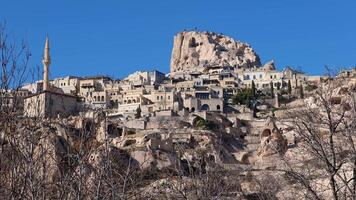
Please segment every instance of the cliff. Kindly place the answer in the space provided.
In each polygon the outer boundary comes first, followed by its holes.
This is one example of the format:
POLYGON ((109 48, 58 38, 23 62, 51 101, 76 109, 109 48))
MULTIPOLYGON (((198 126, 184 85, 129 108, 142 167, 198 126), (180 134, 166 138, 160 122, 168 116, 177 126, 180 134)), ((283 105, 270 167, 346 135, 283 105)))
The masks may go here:
POLYGON ((190 31, 188 32, 180 32, 174 37, 174 41, 171 59, 170 70, 172 75, 177 72, 204 71, 205 68, 220 66, 232 66, 238 68, 247 68, 260 67, 261 65, 260 58, 249 44, 234 40, 234 39, 227 36, 211 32, 202 32, 190 31))

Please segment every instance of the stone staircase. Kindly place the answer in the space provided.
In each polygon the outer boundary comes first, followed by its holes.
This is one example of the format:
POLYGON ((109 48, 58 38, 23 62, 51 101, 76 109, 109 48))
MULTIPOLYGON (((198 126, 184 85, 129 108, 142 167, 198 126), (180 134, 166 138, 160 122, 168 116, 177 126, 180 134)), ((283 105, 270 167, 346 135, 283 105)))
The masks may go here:
POLYGON ((234 157, 242 164, 246 164, 250 163, 255 162, 255 161, 257 157, 257 151, 260 145, 260 134, 262 130, 265 125, 265 120, 253 120, 255 121, 250 121, 250 126, 249 133, 245 136, 244 141, 245 146, 244 150, 233 153, 234 157))

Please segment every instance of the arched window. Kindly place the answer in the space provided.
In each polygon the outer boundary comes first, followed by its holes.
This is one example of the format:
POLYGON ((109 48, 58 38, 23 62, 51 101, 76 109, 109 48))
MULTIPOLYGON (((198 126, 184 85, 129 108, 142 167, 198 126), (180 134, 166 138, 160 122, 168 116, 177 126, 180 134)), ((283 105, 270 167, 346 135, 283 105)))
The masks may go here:
POLYGON ((209 105, 205 104, 203 104, 200 109, 201 110, 209 111, 210 110, 209 105))
POLYGON ((94 96, 94 101, 96 101, 96 96, 94 96))
POLYGON ((220 110, 220 105, 217 105, 216 109, 217 107, 217 110, 220 110))
POLYGON ((104 96, 101 96, 101 101, 104 101, 104 96))

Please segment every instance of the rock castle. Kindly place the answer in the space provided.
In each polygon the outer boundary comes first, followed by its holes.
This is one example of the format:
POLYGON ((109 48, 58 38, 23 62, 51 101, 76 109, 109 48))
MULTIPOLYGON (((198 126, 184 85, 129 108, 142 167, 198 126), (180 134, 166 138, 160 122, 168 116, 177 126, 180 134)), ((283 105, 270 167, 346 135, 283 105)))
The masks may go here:
MULTIPOLYGON (((304 156, 301 149, 308 140, 301 139, 302 135, 298 127, 303 127, 292 114, 300 112, 299 119, 306 118, 303 124, 315 123, 317 139, 323 138, 328 129, 319 121, 327 118, 322 107, 329 106, 335 107, 331 114, 335 113, 339 122, 339 116, 345 116, 345 124, 351 123, 346 135, 354 131, 351 125, 355 119, 356 69, 344 70, 337 77, 310 76, 290 67, 278 71, 273 61, 262 64, 259 57, 250 45, 217 33, 189 31, 179 33, 175 36, 171 60, 170 73, 165 74, 156 70, 150 71, 137 71, 122 80, 115 80, 106 76, 76 77, 70 76, 49 80, 51 59, 49 38, 46 38, 43 59, 43 79, 23 86, 19 89, 11 92, 0 106, 15 107, 19 110, 19 117, 14 117, 12 125, 5 119, 0 131, 0 144, 9 146, 0 150, 1 161, 15 163, 14 168, 21 162, 28 164, 28 154, 12 160, 8 160, 14 153, 33 148, 33 156, 36 161, 29 167, 45 186, 62 184, 68 199, 73 199, 80 185, 89 189, 88 199, 95 198, 92 194, 100 192, 96 187, 106 183, 111 190, 113 185, 122 184, 125 188, 127 175, 132 173, 143 179, 135 180, 135 184, 127 186, 131 194, 137 195, 136 199, 203 199, 295 199, 295 194, 300 193, 305 199, 304 191, 290 186, 295 184, 286 178, 283 162, 289 159, 304 172, 305 168, 301 163, 315 160, 304 156), (332 78, 341 83, 323 96, 314 95, 333 84, 332 78), (265 174, 273 169, 277 169, 271 177, 265 174), (208 190, 212 195, 197 198, 197 195, 204 195, 208 190), (319 113, 318 117, 309 117, 316 113, 319 113), (336 114, 343 110, 341 115, 336 114)), ((354 151, 341 151, 342 159, 346 154, 352 157, 341 161, 354 162, 354 151)), ((0 168, 13 172, 12 168, 0 163, 0 168)), ((319 173, 314 176, 319 181, 324 179, 319 173)), ((13 184, 9 180, 7 187, 11 189, 13 184)), ((117 194, 106 189, 103 193, 117 194)), ((317 171, 321 165, 317 165, 317 171)))
POLYGON ((44 69, 44 80, 22 86, 22 92, 26 93, 24 100, 24 114, 31 117, 38 116, 48 117, 67 116, 77 113, 84 109, 104 109, 111 115, 130 117, 134 116, 139 108, 142 116, 155 115, 159 113, 172 115, 181 112, 190 112, 211 111, 225 113, 230 113, 236 110, 231 104, 231 98, 244 88, 251 88, 253 83, 258 92, 267 94, 273 86, 278 91, 288 88, 288 82, 293 89, 302 86, 309 82, 318 82, 323 78, 319 76, 310 76, 288 67, 281 71, 276 70, 273 60, 261 66, 260 59, 250 45, 235 40, 227 36, 210 32, 201 32, 191 31, 179 33, 175 36, 171 60, 170 73, 166 75, 156 70, 150 71, 138 71, 121 80, 114 80, 106 76, 78 77, 69 76, 48 81, 48 73, 50 62, 49 42, 47 37, 43 59, 44 69), (44 103, 48 101, 53 103, 44 103))

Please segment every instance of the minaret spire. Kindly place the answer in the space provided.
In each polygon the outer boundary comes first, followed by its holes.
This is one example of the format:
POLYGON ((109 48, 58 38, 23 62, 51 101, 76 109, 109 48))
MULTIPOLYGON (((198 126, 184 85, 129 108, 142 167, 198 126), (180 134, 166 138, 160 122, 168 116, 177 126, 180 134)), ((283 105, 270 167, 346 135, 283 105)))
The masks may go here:
POLYGON ((43 89, 44 91, 48 91, 49 89, 49 77, 48 79, 49 73, 49 66, 51 63, 49 48, 49 39, 47 34, 46 38, 44 52, 43 59, 42 61, 44 69, 43 82, 43 89))

